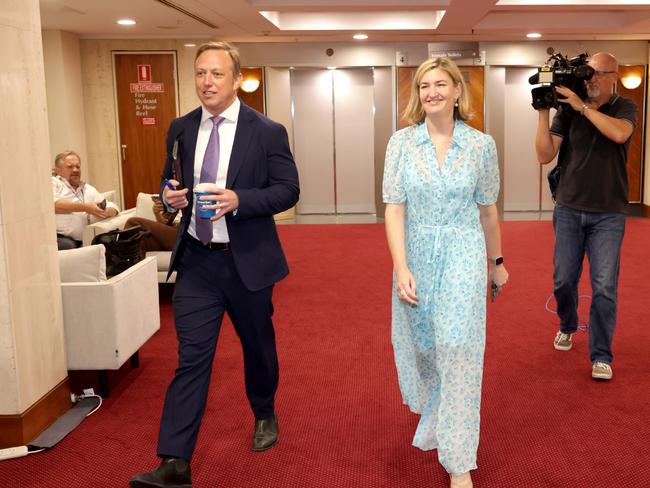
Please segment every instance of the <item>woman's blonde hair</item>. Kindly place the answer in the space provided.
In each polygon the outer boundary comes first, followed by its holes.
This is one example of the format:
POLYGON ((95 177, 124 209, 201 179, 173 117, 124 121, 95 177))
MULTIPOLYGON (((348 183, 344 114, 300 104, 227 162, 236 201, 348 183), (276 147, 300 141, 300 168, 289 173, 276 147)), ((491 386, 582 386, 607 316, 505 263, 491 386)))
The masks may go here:
POLYGON ((410 99, 402 115, 403 119, 412 125, 421 123, 425 118, 425 113, 420 100, 419 91, 421 80, 428 71, 439 68, 445 71, 450 77, 455 86, 460 86, 461 90, 460 95, 457 101, 458 105, 454 107, 454 119, 467 120, 471 118, 469 97, 468 99, 466 84, 459 69, 455 63, 448 58, 437 57, 429 59, 423 62, 416 71, 411 86, 410 99))

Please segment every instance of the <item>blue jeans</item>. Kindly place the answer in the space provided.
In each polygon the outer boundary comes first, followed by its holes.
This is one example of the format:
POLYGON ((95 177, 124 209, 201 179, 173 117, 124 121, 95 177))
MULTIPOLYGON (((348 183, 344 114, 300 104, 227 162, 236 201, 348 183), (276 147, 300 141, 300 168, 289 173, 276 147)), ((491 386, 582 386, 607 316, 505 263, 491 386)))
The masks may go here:
POLYGON ((616 321, 618 276, 619 276, 621 247, 625 229, 625 215, 616 213, 591 213, 556 205, 553 216, 553 223, 555 234, 554 269, 554 294, 560 319, 560 330, 564 333, 575 333, 578 325, 578 284, 580 279, 585 251, 590 265, 590 278, 592 290, 592 300, 590 309, 589 336, 590 360, 611 363, 613 358, 611 347, 616 321))

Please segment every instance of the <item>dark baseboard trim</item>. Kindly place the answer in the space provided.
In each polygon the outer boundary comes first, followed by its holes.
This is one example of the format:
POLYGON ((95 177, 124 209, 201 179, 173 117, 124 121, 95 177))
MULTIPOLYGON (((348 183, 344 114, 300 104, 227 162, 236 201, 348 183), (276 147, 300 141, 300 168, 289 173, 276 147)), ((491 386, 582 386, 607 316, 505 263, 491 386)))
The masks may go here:
POLYGON ((67 377, 63 380, 22 414, 14 415, 0 415, 0 448, 3 448, 26 445, 52 424, 71 407, 69 379, 67 377))
POLYGON ((642 205, 643 209, 643 213, 644 217, 649 218, 650 218, 650 206, 643 204, 642 205))

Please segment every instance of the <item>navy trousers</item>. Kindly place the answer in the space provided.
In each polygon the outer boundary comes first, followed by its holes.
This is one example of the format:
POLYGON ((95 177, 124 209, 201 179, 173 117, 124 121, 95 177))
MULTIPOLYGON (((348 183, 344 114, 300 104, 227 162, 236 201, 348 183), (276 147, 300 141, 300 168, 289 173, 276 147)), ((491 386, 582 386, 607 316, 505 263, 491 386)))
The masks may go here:
POLYGON ((616 322, 617 308, 617 292, 620 263, 621 248, 625 227, 625 215, 615 213, 591 213, 556 205, 553 216, 555 235, 554 268, 554 294, 560 319, 560 330, 565 333, 575 333, 578 326, 578 288, 585 252, 589 260, 592 295, 589 324, 589 345, 591 362, 602 361, 610 364, 613 359, 611 347, 616 322))
POLYGON ((228 313, 242 345, 244 362, 246 393, 255 418, 264 419, 274 415, 274 398, 278 383, 278 365, 272 316, 273 312, 272 297, 273 286, 252 292, 245 287, 237 272, 230 251, 210 250, 193 241, 187 241, 180 261, 173 297, 173 304, 175 323, 179 345, 179 364, 166 395, 161 422, 157 451, 159 456, 191 459, 205 409, 217 341, 224 313, 228 313))

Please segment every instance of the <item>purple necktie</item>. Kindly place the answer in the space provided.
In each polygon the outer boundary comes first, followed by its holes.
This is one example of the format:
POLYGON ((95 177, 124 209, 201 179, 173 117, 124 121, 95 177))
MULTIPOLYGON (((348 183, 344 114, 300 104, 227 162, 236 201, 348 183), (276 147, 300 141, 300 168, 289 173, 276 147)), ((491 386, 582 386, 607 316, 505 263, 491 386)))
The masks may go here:
MULTIPOLYGON (((200 183, 216 183, 219 160, 219 137, 218 128, 220 124, 225 118, 214 116, 210 118, 213 123, 213 125, 204 157, 201 170, 200 179, 200 183)), ((195 212, 196 232, 200 241, 207 245, 212 240, 213 226, 213 222, 209 219, 204 219, 199 217, 197 208, 195 212)), ((196 204, 198 205, 198 199, 196 204)))

